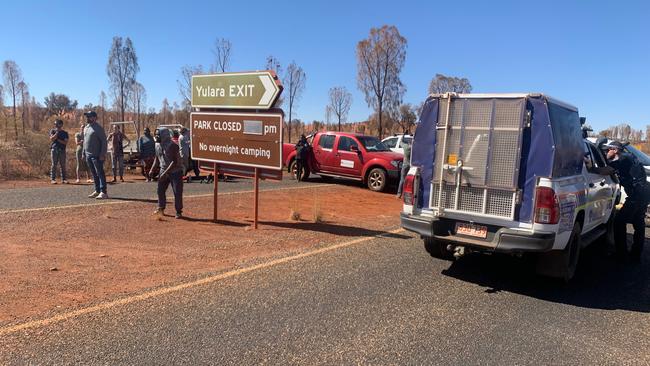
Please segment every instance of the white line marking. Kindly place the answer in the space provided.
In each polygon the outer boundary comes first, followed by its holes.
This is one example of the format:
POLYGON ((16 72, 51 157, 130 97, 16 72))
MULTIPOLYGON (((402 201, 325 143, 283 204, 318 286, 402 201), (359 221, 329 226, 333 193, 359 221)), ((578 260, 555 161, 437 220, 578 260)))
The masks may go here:
POLYGON ((3 336, 27 329, 43 327, 59 322, 69 320, 84 315, 110 309, 116 307, 138 302, 195 287, 210 284, 221 280, 300 259, 347 247, 375 239, 384 237, 389 234, 396 234, 406 231, 403 229, 396 229, 384 234, 367 237, 363 237, 350 241, 307 252, 278 259, 244 268, 234 270, 190 282, 185 283, 148 292, 138 295, 128 297, 65 313, 48 318, 0 328, 0 336, 3 336))
MULTIPOLYGON (((80 204, 60 206, 34 208, 10 210, 0 211, 0 215, 3 214, 20 213, 40 211, 74 208, 99 206, 125 204, 134 203, 143 203, 140 201, 131 201, 127 200, 125 201, 113 201, 84 204, 80 204)), ((260 192, 280 191, 287 190, 293 190, 313 188, 331 187, 331 185, 323 184, 316 185, 295 187, 286 187, 266 189, 260 189, 260 192)), ((244 191, 240 191, 219 193, 218 196, 234 195, 236 194, 253 193, 253 190, 248 190, 244 191)), ((211 197, 214 195, 210 192, 209 194, 205 194, 185 196, 183 198, 188 198, 211 197)), ((151 198, 144 198, 154 200, 158 198, 155 197, 151 198)), ((173 202, 172 198, 169 202, 173 202)))

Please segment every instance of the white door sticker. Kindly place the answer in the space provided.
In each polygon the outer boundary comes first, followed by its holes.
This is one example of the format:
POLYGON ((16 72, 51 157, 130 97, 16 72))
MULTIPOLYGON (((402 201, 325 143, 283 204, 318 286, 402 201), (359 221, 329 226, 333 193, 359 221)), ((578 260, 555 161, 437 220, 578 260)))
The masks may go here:
POLYGON ((341 159, 340 165, 341 167, 350 168, 354 168, 354 161, 347 160, 341 159))

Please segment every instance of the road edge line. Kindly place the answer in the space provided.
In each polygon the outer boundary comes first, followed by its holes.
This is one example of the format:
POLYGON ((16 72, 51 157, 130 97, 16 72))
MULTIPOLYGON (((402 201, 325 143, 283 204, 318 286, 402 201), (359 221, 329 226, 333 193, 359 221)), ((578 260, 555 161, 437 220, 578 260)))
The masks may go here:
MULTIPOLYGON (((45 207, 10 210, 0 211, 0 215, 7 214, 24 213, 44 211, 64 209, 101 206, 142 203, 139 201, 113 201, 94 203, 59 206, 45 207)), ((332 186, 327 184, 318 184, 320 185, 293 187, 284 187, 268 189, 261 189, 260 192, 269 192, 287 190, 291 190, 327 187, 332 186)), ((218 196, 224 196, 248 193, 253 193, 255 190, 248 190, 244 191, 240 191, 219 193, 218 196)), ((207 194, 184 196, 183 199, 190 198, 213 197, 212 192, 207 194)), ((173 199, 170 199, 169 202, 173 202, 173 199)), ((157 199, 155 198, 147 198, 150 199, 157 199)))
POLYGON ((0 336, 6 336, 23 330, 43 327, 64 321, 76 318, 83 315, 94 313, 125 305, 142 301, 191 288, 214 283, 228 278, 271 267, 304 258, 351 246, 357 244, 388 236, 406 231, 401 228, 377 235, 362 237, 349 241, 285 257, 280 258, 248 267, 232 270, 219 274, 188 282, 147 292, 141 294, 107 302, 65 313, 41 320, 37 320, 11 326, 0 328, 0 336))

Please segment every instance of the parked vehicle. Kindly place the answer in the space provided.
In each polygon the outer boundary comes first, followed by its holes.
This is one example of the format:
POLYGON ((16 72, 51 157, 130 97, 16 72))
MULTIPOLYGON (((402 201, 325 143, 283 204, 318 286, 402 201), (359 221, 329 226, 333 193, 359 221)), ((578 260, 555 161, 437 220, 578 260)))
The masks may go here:
POLYGON ((425 103, 414 137, 410 170, 405 180, 401 226, 421 235, 426 249, 432 256, 443 258, 460 257, 469 252, 494 252, 537 256, 537 273, 569 280, 573 277, 582 248, 596 241, 613 243, 614 202, 619 192, 619 186, 611 177, 598 174, 598 168, 606 166, 606 161, 595 145, 583 138, 577 108, 542 94, 457 94, 431 95, 425 103))
POLYGON ((396 152, 402 154, 404 153, 404 144, 407 143, 409 144, 412 143, 412 135, 402 134, 396 134, 396 135, 383 139, 382 141, 391 151, 396 152))
MULTIPOLYGON (((116 122, 110 122, 109 133, 112 131, 114 125, 118 125, 123 134, 129 139, 129 143, 123 147, 124 155, 124 164, 125 168, 130 170, 135 168, 141 166, 139 157, 140 155, 138 148, 137 142, 140 136, 140 132, 137 123, 134 121, 120 121, 116 122)), ((112 153, 112 144, 108 144, 108 149, 109 153, 112 153)))
MULTIPOLYGON (((317 174, 324 178, 338 177, 360 181, 367 185, 372 191, 384 191, 390 182, 398 180, 400 172, 403 155, 391 151, 376 137, 359 134, 338 132, 319 132, 309 137, 311 147, 307 155, 307 165, 303 176, 304 180, 312 173, 317 174)), ((295 177, 295 159, 296 153, 294 144, 283 144, 283 159, 288 169, 295 177)))
MULTIPOLYGON (((635 147, 629 144, 624 144, 624 151, 634 156, 644 167, 647 176, 646 180, 650 183, 650 157, 646 154, 635 147)), ((599 138, 589 137, 588 140, 593 143, 596 144, 603 154, 606 155, 606 150, 603 150, 602 146, 612 141, 606 138, 599 138)), ((646 210, 645 220, 646 226, 650 226, 650 204, 646 210)), ((621 195, 620 199, 618 203, 622 204, 625 202, 627 195, 624 189, 621 189, 621 195)))

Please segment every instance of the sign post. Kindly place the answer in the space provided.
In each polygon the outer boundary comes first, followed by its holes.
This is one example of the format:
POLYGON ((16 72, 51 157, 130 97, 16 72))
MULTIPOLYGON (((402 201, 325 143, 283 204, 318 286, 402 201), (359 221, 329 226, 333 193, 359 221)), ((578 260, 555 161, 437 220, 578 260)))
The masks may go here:
POLYGON ((201 110, 192 113, 190 122, 192 159, 212 163, 214 174, 213 220, 217 222, 218 173, 254 179, 254 212, 253 229, 258 228, 259 179, 282 180, 283 111, 272 108, 283 89, 273 70, 241 73, 226 73, 210 75, 196 75, 192 77, 192 106, 201 110))

